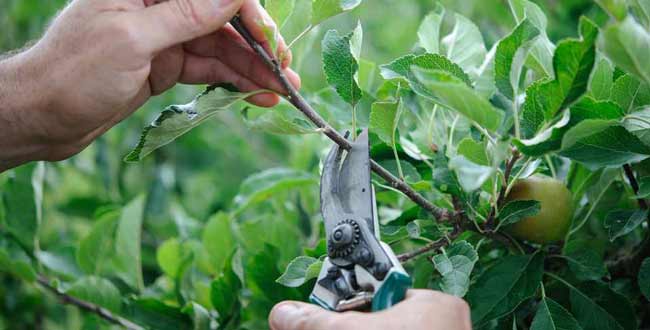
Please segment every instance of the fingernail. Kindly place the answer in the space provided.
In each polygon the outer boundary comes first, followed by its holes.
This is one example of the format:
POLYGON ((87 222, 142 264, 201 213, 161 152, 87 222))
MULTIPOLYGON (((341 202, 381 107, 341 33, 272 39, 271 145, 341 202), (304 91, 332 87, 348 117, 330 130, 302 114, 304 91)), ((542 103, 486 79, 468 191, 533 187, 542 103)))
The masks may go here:
POLYGON ((281 330, 287 328, 292 320, 296 318, 297 314, 299 314, 299 307, 292 303, 288 302, 284 302, 277 305, 273 308, 269 317, 270 324, 273 329, 281 330))

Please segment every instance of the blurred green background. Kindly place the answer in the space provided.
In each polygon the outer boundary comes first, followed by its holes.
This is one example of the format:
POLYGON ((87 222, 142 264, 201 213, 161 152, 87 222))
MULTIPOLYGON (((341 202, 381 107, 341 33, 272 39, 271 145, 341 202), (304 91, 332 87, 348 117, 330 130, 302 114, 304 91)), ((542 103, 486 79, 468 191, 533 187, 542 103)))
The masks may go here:
MULTIPOLYGON (((243 180, 253 173, 273 167, 288 167, 314 173, 318 172, 319 157, 329 145, 322 137, 310 135, 295 137, 273 135, 249 130, 239 112, 225 112, 139 163, 127 164, 121 160, 136 143, 142 129, 165 105, 188 102, 200 90, 201 86, 178 86, 161 95, 153 98, 134 115, 114 128, 77 156, 63 162, 47 164, 44 203, 44 220, 40 235, 41 249, 59 251, 63 255, 74 249, 74 245, 89 232, 98 210, 122 206, 141 193, 148 196, 143 235, 143 267, 146 284, 151 284, 161 274, 155 258, 156 248, 166 239, 176 236, 178 220, 199 228, 214 213, 231 207, 243 180)), ((316 41, 313 47, 302 47, 299 43, 294 51, 296 69, 302 76, 305 91, 318 91, 325 87, 320 58, 320 38, 329 27, 349 32, 360 19, 364 30, 363 57, 381 65, 411 50, 417 38, 416 32, 422 18, 436 3, 432 0, 395 1, 391 0, 368 0, 350 14, 346 14, 329 21, 321 29, 312 32, 316 41)), ((0 329, 64 329, 95 328, 73 307, 57 304, 53 298, 34 286, 26 285, 11 277, 0 273, 0 329)), ((38 39, 51 20, 67 1, 61 0, 0 0, 0 54, 21 48, 38 39)), ((489 47, 515 25, 506 0, 440 1, 448 8, 466 15, 479 25, 489 47)), ((596 15, 594 4, 589 0, 548 0, 538 2, 549 16, 549 35, 553 41, 575 34, 579 14, 596 15)), ((298 255, 297 250, 288 252, 283 258, 298 255)), ((276 212, 260 213, 278 216, 276 212)), ((311 214, 318 210, 307 210, 311 214)))

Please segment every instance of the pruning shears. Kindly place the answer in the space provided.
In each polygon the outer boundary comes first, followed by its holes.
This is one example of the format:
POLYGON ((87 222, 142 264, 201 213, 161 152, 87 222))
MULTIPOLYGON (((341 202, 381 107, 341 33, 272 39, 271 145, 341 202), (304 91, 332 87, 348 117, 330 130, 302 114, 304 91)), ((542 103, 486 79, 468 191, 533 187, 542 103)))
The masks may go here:
POLYGON ((377 311, 385 309, 403 300, 406 292, 412 282, 390 247, 380 239, 374 189, 371 180, 368 133, 365 129, 355 141, 351 142, 351 148, 347 153, 336 144, 331 149, 326 159, 322 170, 320 191, 321 207, 326 232, 327 254, 310 298, 311 302, 333 311, 360 310, 368 310, 377 311))

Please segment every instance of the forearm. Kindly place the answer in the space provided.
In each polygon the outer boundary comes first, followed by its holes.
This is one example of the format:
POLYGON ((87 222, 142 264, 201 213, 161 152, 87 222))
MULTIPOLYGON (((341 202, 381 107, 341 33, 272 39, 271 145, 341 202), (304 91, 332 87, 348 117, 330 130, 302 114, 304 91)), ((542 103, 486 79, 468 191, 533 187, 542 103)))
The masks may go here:
POLYGON ((39 128, 39 113, 42 113, 48 104, 46 86, 42 82, 47 73, 45 69, 37 64, 37 60, 28 51, 0 60, 0 172, 19 165, 29 161, 48 158, 45 135, 39 128))

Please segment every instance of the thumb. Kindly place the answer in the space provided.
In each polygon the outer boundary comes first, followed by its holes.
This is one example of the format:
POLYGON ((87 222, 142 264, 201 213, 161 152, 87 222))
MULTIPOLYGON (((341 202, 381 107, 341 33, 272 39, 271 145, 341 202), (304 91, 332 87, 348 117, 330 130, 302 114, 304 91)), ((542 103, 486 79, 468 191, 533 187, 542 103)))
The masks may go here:
POLYGON ((159 3, 136 12, 131 12, 133 22, 141 31, 141 42, 145 50, 152 54, 178 44, 213 32, 222 27, 235 15, 242 5, 243 0, 171 0, 167 1, 157 1, 159 3))
POLYGON ((344 315, 329 311, 315 305, 292 301, 286 301, 278 304, 274 307, 269 316, 269 323, 272 330, 328 330, 333 329, 333 324, 339 324, 337 330, 345 330, 340 327, 340 322, 344 315))

